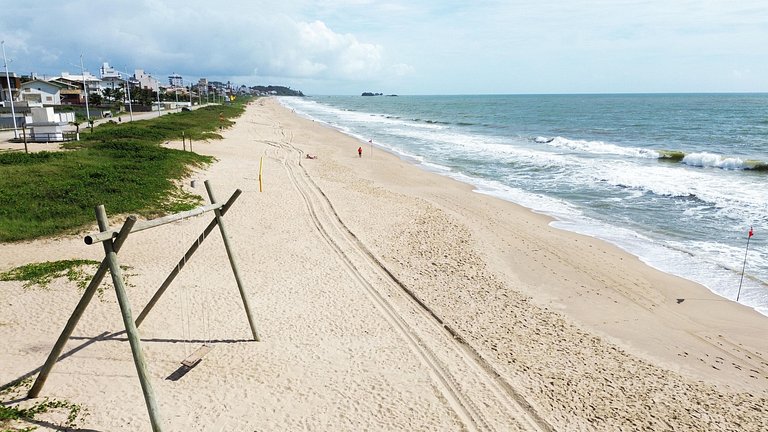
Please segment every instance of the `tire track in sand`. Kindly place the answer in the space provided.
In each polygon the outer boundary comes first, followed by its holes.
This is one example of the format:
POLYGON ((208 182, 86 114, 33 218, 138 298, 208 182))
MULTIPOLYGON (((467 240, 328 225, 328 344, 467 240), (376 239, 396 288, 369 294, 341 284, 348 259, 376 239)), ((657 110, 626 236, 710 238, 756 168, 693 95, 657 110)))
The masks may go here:
MULTIPOLYGON (((274 152, 275 159, 281 161, 293 185, 305 201, 312 222, 322 237, 393 328, 399 332, 412 351, 428 369, 439 390, 466 430, 477 431, 552 431, 553 429, 513 387, 499 375, 493 367, 456 332, 419 299, 386 268, 345 225, 322 190, 311 178, 301 164, 302 152, 287 142, 266 142, 274 152)), ((286 136, 282 130, 279 135, 286 136)))

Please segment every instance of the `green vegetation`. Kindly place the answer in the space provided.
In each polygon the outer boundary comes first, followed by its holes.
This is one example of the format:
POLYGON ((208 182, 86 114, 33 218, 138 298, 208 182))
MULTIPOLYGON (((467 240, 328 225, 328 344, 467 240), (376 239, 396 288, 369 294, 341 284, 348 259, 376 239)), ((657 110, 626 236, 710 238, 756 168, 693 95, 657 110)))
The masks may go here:
POLYGON ((74 259, 72 260, 64 260, 52 262, 34 263, 18 267, 2 273, 0 273, 0 281, 25 281, 24 288, 35 285, 46 288, 53 279, 66 276, 70 281, 76 282, 81 289, 84 289, 89 280, 88 276, 83 272, 82 266, 93 265, 97 266, 101 263, 91 260, 86 260, 74 259))
POLYGON ((148 217, 191 209, 201 203, 199 197, 184 193, 176 182, 188 175, 190 167, 199 167, 211 162, 212 158, 189 152, 164 148, 159 145, 165 141, 181 139, 182 134, 194 140, 221 138, 215 131, 233 124, 232 119, 243 113, 245 100, 230 105, 205 107, 192 111, 169 114, 150 120, 120 123, 106 123, 81 136, 81 141, 67 143, 65 147, 71 151, 32 153, 0 153, 0 243, 70 233, 94 221, 94 207, 104 204, 109 214, 133 213, 148 217))
POLYGON ((19 381, 13 382, 0 388, 0 432, 30 432, 36 430, 36 426, 19 428, 19 423, 26 421, 39 420, 37 415, 53 412, 64 412, 68 416, 62 426, 68 430, 77 428, 77 422, 84 419, 88 414, 82 407, 67 401, 46 398, 24 408, 20 404, 13 405, 7 400, 21 400, 31 386, 31 378, 19 381))

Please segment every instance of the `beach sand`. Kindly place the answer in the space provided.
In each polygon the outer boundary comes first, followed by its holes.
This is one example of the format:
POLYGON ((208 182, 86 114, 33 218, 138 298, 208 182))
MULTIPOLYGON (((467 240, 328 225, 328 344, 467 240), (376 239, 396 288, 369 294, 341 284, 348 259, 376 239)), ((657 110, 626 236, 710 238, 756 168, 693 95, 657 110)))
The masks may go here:
MULTIPOLYGON (((224 201, 238 188, 244 192, 224 218, 261 341, 254 342, 220 234, 211 234, 138 330, 165 431, 551 430, 568 431, 701 430, 768 431, 768 318, 716 295, 696 284, 655 270, 605 242, 549 227, 550 219, 513 204, 473 192, 469 186, 423 170, 317 122, 298 117, 269 98, 256 100, 219 141, 195 143, 195 152, 215 156, 218 161, 185 181, 186 190, 205 196, 203 180, 209 180, 219 200, 224 201), (198 365, 176 380, 179 363, 205 342, 215 347, 198 365), (259 166, 263 157, 263 192, 259 191, 259 166)), ((112 286, 107 283, 86 311, 40 396, 64 399, 88 409, 89 415, 78 425, 87 431, 152 430, 112 286)), ((82 294, 73 282, 58 278, 46 289, 23 287, 21 282, 0 282, 0 385, 37 372, 82 294)), ((135 317, 214 215, 207 214, 130 235, 118 258, 128 274, 128 293, 135 317)), ((102 246, 84 244, 80 235, 0 246, 0 272, 27 263, 77 258, 102 260, 102 246)), ((41 430, 58 430, 53 417, 35 425, 41 430)), ((118 228, 126 217, 114 215, 110 225, 118 228)))

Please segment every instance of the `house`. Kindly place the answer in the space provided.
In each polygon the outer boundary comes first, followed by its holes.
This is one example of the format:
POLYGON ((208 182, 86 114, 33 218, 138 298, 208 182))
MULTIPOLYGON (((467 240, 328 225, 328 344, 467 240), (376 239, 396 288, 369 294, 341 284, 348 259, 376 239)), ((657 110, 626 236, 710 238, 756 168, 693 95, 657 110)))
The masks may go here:
POLYGON ((84 74, 76 75, 63 72, 61 76, 50 79, 48 81, 66 85, 67 88, 61 90, 61 100, 62 104, 80 104, 85 103, 85 94, 83 91, 84 85, 89 93, 102 93, 103 84, 101 80, 86 71, 84 74))
POLYGON ((18 98, 18 90, 20 86, 21 82, 19 77, 13 72, 7 73, 4 71, 0 73, 0 101, 12 101, 12 97, 14 101, 18 98), (11 91, 10 92, 7 85, 10 80, 10 87, 11 91))
POLYGON ((145 71, 141 69, 136 69, 133 77, 136 82, 138 82, 138 86, 143 89, 149 89, 158 92, 160 82, 149 74, 145 73, 145 71))
POLYGON ((29 102, 34 102, 46 105, 61 105, 62 102, 61 91, 65 89, 78 89, 73 86, 54 81, 47 81, 36 79, 21 84, 19 100, 29 102))

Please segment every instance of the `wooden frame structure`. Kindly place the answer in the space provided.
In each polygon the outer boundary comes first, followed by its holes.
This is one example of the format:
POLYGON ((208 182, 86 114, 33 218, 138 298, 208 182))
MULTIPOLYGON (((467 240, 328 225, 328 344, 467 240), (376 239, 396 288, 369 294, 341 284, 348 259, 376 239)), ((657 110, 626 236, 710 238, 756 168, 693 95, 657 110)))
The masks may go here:
POLYGON ((129 216, 119 231, 112 230, 109 226, 105 209, 102 204, 95 209, 100 232, 84 237, 85 244, 103 243, 105 256, 55 344, 27 397, 34 398, 38 396, 51 370, 58 360, 65 345, 108 270, 111 274, 127 335, 148 411, 153 432, 163 431, 155 397, 148 375, 137 328, 202 242, 218 225, 243 303, 254 341, 259 341, 250 306, 229 241, 224 224, 223 217, 243 191, 237 189, 225 204, 216 201, 209 182, 205 180, 205 185, 211 204, 188 211, 138 223, 136 216, 129 216), (134 322, 117 255, 129 234, 205 213, 213 210, 215 216, 178 263, 134 322))

